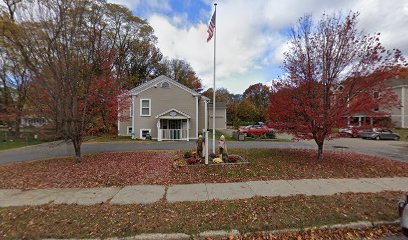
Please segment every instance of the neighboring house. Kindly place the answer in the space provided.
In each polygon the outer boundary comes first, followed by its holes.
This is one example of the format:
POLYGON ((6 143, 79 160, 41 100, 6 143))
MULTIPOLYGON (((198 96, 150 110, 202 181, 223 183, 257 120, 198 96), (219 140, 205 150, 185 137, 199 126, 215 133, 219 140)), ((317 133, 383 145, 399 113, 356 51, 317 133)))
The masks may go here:
MULTIPOLYGON (((215 122, 216 129, 225 129, 227 128, 226 123, 227 116, 226 105, 225 103, 216 103, 215 110, 216 113, 215 118, 216 124, 215 122)), ((210 103, 208 105, 209 123, 209 129, 212 129, 213 123, 213 113, 212 115, 213 109, 213 105, 214 104, 210 103)))
POLYGON ((20 126, 23 127, 42 127, 48 124, 48 121, 44 118, 34 117, 26 116, 21 118, 21 122, 20 126))
MULTIPOLYGON (((210 115, 212 117, 212 107, 210 110, 210 99, 183 85, 167 77, 162 75, 139 86, 129 91, 129 96, 131 101, 131 105, 129 111, 122 113, 130 117, 125 121, 118 120, 118 136, 128 136, 134 139, 144 139, 149 135, 153 138, 159 141, 166 140, 184 140, 197 139, 200 132, 204 129, 212 128, 212 124, 209 126, 210 115)), ((224 104, 219 106, 216 102, 216 109, 215 113, 216 121, 216 129, 226 129, 226 108, 224 104)))
MULTIPOLYGON (((390 110, 385 110, 383 111, 388 112, 388 116, 394 126, 398 128, 408 128, 408 79, 394 79, 387 82, 387 86, 391 88, 394 92, 398 98, 400 105, 390 110)), ((354 125, 358 126, 367 125, 372 125, 376 122, 382 120, 375 117, 366 116, 365 114, 356 114, 349 119, 349 125, 354 125)), ((377 110, 381 110, 380 108, 377 110)))

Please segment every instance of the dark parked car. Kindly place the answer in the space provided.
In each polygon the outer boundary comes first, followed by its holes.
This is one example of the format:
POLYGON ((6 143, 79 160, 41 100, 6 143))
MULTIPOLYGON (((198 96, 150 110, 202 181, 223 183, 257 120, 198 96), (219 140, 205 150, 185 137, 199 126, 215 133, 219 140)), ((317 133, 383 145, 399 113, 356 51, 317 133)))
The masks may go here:
POLYGON ((399 215, 401 219, 400 222, 401 227, 404 235, 408 237, 408 192, 407 194, 406 201, 403 201, 399 203, 399 215))
POLYGON ((386 140, 396 140, 396 141, 400 140, 400 136, 398 134, 394 133, 390 130, 382 129, 374 129, 371 131, 367 131, 360 133, 360 137, 364 139, 386 140))

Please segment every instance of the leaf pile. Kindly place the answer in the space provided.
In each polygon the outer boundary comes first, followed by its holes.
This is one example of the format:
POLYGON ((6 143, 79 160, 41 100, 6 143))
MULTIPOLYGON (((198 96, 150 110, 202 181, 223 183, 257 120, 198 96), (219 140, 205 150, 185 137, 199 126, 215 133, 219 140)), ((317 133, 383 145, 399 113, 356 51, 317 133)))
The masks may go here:
POLYGON ((398 162, 361 154, 326 152, 324 161, 316 160, 315 151, 278 149, 248 149, 244 150, 236 149, 231 151, 232 154, 238 154, 251 161, 250 165, 204 166, 174 168, 173 164, 179 153, 172 151, 149 151, 118 153, 107 153, 84 156, 81 164, 75 164, 72 158, 54 159, 4 165, 0 165, 0 188, 17 188, 24 189, 47 188, 59 188, 117 186, 144 184, 159 184, 163 185, 212 182, 235 182, 260 180, 293 179, 342 178, 383 177, 408 177, 408 163, 398 162))
POLYGON ((327 229, 323 230, 319 229, 311 229, 300 232, 291 232, 275 234, 271 233, 259 233, 240 236, 232 236, 228 238, 207 238, 207 240, 250 240, 285 240, 289 239, 300 240, 323 240, 327 239, 336 240, 363 239, 381 239, 385 237, 397 236, 401 236, 401 231, 399 225, 382 225, 375 227, 371 228, 357 229, 327 229))
POLYGON ((137 184, 165 184, 172 179, 172 165, 174 158, 174 153, 162 152, 146 151, 142 152, 112 153, 107 153, 84 156, 81 163, 75 164, 73 159, 67 158, 35 161, 31 162, 5 165, 0 166, 0 188, 20 188, 24 189, 43 188, 58 188, 65 187, 72 188, 112 186, 119 186, 137 184))
MULTIPOLYGON (((119 205, 103 204, 90 206, 70 205, 44 205, 40 206, 0 208, 0 239, 72 238, 118 237, 129 236, 144 233, 180 233, 195 234, 203 231, 237 229, 241 232, 254 232, 292 228, 300 228, 363 221, 393 221, 398 218, 396 209, 396 205, 403 193, 397 192, 383 192, 366 194, 360 193, 323 196, 259 197, 243 200, 169 203, 164 201, 146 205, 119 205)), ((301 237, 306 236, 311 232, 304 232, 301 237)))

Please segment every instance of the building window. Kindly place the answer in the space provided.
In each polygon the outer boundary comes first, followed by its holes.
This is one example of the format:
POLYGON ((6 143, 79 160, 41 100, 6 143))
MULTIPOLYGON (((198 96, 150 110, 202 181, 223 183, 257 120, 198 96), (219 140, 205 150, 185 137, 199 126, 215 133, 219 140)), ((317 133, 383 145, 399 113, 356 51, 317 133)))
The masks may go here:
POLYGON ((45 119, 41 119, 43 118, 39 119, 35 118, 30 119, 32 118, 28 119, 25 121, 29 124, 27 125, 37 126, 44 125, 45 123, 45 119))
MULTIPOLYGON (((376 93, 375 91, 373 95, 374 99, 378 99, 379 97, 379 92, 376 91, 376 93)), ((374 111, 377 112, 379 111, 379 105, 378 104, 374 107, 374 111)))
POLYGON ((141 107, 140 110, 140 116, 151 116, 151 99, 141 99, 140 102, 141 107))
POLYGON ((140 138, 142 139, 151 138, 151 129, 140 129, 140 138))
POLYGON ((128 135, 132 135, 133 130, 131 126, 128 126, 127 129, 127 133, 128 135))
POLYGON ((161 87, 166 89, 170 88, 170 84, 167 82, 163 82, 161 86, 161 87))

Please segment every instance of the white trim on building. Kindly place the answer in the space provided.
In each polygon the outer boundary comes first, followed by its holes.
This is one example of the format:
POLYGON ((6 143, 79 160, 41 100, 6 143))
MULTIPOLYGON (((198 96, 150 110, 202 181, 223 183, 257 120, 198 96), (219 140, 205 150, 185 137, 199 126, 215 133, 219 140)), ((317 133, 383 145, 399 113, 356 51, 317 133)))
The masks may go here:
POLYGON ((127 135, 126 133, 127 136, 131 136, 133 132, 133 130, 132 126, 127 126, 127 132, 126 130, 127 135))
POLYGON ((150 117, 151 115, 152 110, 151 107, 151 99, 149 98, 141 98, 140 101, 140 116, 143 117, 150 117), (148 107, 143 107, 143 101, 148 101, 148 107), (147 114, 143 114, 143 109, 148 109, 149 111, 149 113, 147 114))
POLYGON ((140 129, 140 139, 146 139, 146 137, 143 137, 143 133, 144 131, 148 131, 148 132, 151 136, 151 129, 140 129))

